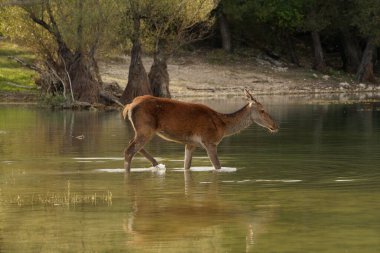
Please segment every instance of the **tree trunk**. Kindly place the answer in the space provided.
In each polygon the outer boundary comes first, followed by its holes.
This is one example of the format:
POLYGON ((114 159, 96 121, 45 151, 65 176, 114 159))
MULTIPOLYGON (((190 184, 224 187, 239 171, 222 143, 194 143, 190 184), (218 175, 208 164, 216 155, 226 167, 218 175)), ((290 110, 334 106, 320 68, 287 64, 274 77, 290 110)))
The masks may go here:
POLYGON ((225 14, 222 9, 221 11, 220 9, 218 16, 218 21, 220 33, 221 34, 222 44, 223 49, 227 52, 231 52, 232 48, 231 35, 227 19, 225 14))
POLYGON ((131 59, 128 78, 128 83, 119 101, 124 104, 131 103, 135 97, 143 95, 152 94, 150 87, 148 76, 142 62, 142 51, 140 39, 140 17, 134 17, 134 34, 132 40, 133 45, 131 52, 131 59))
POLYGON ((345 71, 351 73, 355 73, 358 69, 358 67, 360 63, 361 51, 358 43, 349 30, 342 30, 342 41, 343 51, 342 53, 343 67, 345 71))
POLYGON ((288 50, 288 52, 290 59, 291 63, 296 64, 294 65, 300 66, 299 60, 295 49, 294 44, 293 38, 289 34, 288 32, 285 32, 285 38, 288 50))
MULTIPOLYGON (((96 78, 96 74, 93 70, 94 68, 91 63, 89 59, 81 53, 76 53, 73 61, 66 66, 65 72, 69 74, 71 80, 68 80, 70 86, 70 81, 71 83, 72 92, 75 100, 83 102, 87 102, 92 103, 98 102, 100 96, 99 94, 101 86, 96 78)), ((67 87, 66 90, 70 90, 67 87)))
MULTIPOLYGON (((64 91, 69 91, 73 100, 92 103, 97 102, 99 98, 100 85, 93 70, 93 63, 89 61, 87 56, 83 51, 81 46, 82 38, 82 21, 80 21, 77 29, 78 43, 74 54, 70 49, 64 40, 53 15, 49 1, 45 1, 45 5, 50 22, 49 24, 42 19, 37 17, 31 10, 27 10, 31 19, 51 34, 54 38, 57 45, 57 51, 54 57, 50 53, 44 63, 45 65, 46 72, 42 73, 39 81, 47 92, 54 92, 58 90, 53 87, 56 87, 57 81, 62 82, 64 87, 61 93, 65 96, 64 91)), ((80 3, 79 8, 83 8, 83 4, 80 3)))
POLYGON ((323 51, 320 39, 320 35, 318 31, 312 31, 311 34, 313 43, 314 53, 314 63, 313 68, 317 70, 322 72, 325 71, 326 67, 326 63, 325 63, 323 51))
POLYGON ((83 1, 77 1, 77 7, 79 11, 77 30, 76 43, 77 43, 73 60, 68 67, 69 72, 71 80, 72 90, 75 100, 92 103, 98 102, 100 96, 100 92, 101 84, 98 79, 97 64, 94 58, 95 50, 91 55, 84 53, 83 44, 83 1))
POLYGON ((373 82, 375 81, 374 73, 373 68, 373 55, 375 47, 375 46, 374 42, 372 38, 369 38, 362 56, 361 62, 358 69, 356 76, 357 80, 360 82, 366 81, 373 82))
POLYGON ((58 47, 57 57, 47 59, 44 63, 45 66, 42 73, 40 73, 40 79, 37 81, 45 92, 54 94, 60 94, 66 97, 71 97, 72 102, 77 101, 92 103, 98 102, 99 98, 99 92, 102 84, 97 79, 97 77, 94 64, 85 53, 77 51, 75 54, 64 45, 58 47))
POLYGON ((165 97, 170 98, 171 96, 169 89, 169 74, 167 68, 167 57, 163 51, 162 46, 163 41, 159 41, 156 46, 156 50, 154 54, 154 61, 151 67, 148 77, 149 77, 150 85, 151 90, 154 96, 161 97, 165 97))

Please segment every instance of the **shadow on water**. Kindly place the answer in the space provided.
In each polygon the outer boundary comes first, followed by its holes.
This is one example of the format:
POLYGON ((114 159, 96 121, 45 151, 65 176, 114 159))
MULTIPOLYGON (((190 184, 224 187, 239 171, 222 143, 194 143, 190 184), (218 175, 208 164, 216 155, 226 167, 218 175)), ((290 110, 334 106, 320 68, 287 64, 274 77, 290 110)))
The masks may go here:
MULTIPOLYGON (((218 146, 222 166, 237 168, 237 172, 219 173, 196 171, 186 172, 179 170, 183 164, 184 146, 154 138, 146 148, 167 168, 165 173, 157 173, 146 170, 151 164, 138 155, 133 162, 133 168, 146 168, 125 178, 123 171, 123 151, 133 133, 129 125, 122 121, 118 112, 54 112, 32 108, 9 106, 0 106, 0 252, 55 252, 59 251, 94 252, 126 251, 133 252, 377 252, 380 247, 379 234, 380 160, 380 105, 376 103, 356 104, 302 104, 266 100, 265 104, 269 112, 280 124, 280 132, 274 136, 253 125, 238 135, 227 138, 218 146), (64 204, 55 201, 64 202, 78 195, 81 201, 64 204), (102 201, 108 197, 113 201, 102 201)), ((226 112, 235 110, 243 104, 240 100, 206 101, 217 110, 226 112)), ((193 165, 202 168, 211 166, 205 151, 198 149, 194 155, 193 165)))

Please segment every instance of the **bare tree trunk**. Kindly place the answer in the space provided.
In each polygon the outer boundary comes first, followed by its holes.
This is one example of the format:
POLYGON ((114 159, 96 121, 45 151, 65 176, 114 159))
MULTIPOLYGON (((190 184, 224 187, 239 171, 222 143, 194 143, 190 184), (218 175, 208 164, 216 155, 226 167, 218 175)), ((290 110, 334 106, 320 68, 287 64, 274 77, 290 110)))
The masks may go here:
MULTIPOLYGON (((79 1, 76 3, 79 11, 78 19, 76 42, 77 43, 74 56, 71 61, 66 62, 64 67, 66 68, 71 80, 68 81, 71 82, 74 99, 79 101, 93 103, 98 102, 100 95, 100 84, 97 79, 97 74, 95 70, 97 66, 97 64, 94 58, 93 59, 94 55, 90 55, 85 53, 83 47, 83 1, 79 1)), ((91 53, 95 54, 95 51, 91 53)))
POLYGON ((357 72, 356 77, 359 82, 365 81, 374 82, 375 78, 373 68, 373 54, 375 49, 375 45, 373 39, 369 38, 366 45, 359 67, 357 72))
POLYGON ((162 48, 163 41, 158 41, 156 47, 154 55, 154 61, 152 65, 148 76, 149 78, 151 90, 154 96, 161 97, 165 97, 170 98, 171 96, 169 89, 169 74, 167 68, 167 57, 164 52, 162 48))
POLYGON ((358 43, 351 33, 348 29, 345 29, 341 31, 342 37, 342 42, 343 50, 342 54, 343 62, 343 67, 345 71, 351 73, 355 73, 358 69, 359 64, 360 66, 361 51, 358 43))
POLYGON ((317 70, 322 72, 325 71, 326 67, 326 63, 325 63, 323 51, 322 46, 320 39, 320 35, 318 31, 312 31, 311 34, 313 43, 314 53, 314 63, 313 68, 317 70))
POLYGON ((143 95, 152 94, 150 87, 148 76, 142 62, 142 51, 140 39, 140 17, 134 17, 134 34, 132 40, 133 45, 131 52, 131 59, 128 78, 128 83, 119 101, 124 104, 130 103, 135 97, 143 95))
POLYGON ((296 64, 294 65, 300 66, 299 60, 295 49, 294 44, 293 38, 289 34, 288 32, 285 32, 285 38, 287 46, 288 52, 290 59, 291 63, 296 64))
POLYGON ((89 59, 81 53, 77 53, 73 61, 69 63, 66 70, 69 75, 71 80, 69 80, 72 86, 72 90, 75 100, 92 103, 98 102, 100 96, 99 92, 101 87, 99 82, 96 79, 96 75, 93 71, 93 67, 91 64, 91 60, 89 59))
POLYGON ((227 52, 231 52, 232 48, 231 35, 228 23, 228 21, 225 14, 224 14, 223 10, 220 10, 218 14, 218 20, 219 28, 222 40, 222 45, 223 49, 227 52))

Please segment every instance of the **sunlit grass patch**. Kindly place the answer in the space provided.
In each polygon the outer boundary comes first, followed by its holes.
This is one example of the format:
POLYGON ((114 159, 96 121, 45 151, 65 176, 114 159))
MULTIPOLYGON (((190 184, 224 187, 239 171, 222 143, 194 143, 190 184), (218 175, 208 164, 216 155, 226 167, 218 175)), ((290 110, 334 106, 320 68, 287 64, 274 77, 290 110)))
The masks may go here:
POLYGON ((31 64, 35 58, 32 52, 29 51, 14 44, 8 42, 0 41, 0 90, 5 91, 20 91, 32 89, 36 88, 34 81, 36 74, 36 72, 22 66, 15 61, 9 58, 9 56, 17 57, 31 64))

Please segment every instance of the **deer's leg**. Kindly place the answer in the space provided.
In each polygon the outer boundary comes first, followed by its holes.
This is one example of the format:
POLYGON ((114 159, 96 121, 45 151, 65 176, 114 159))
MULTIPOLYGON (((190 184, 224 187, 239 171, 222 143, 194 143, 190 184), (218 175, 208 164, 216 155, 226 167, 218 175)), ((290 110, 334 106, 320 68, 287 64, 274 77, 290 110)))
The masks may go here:
POLYGON ((133 157, 136 153, 140 151, 149 139, 148 137, 142 136, 136 136, 134 139, 125 150, 125 168, 128 173, 130 171, 131 163, 133 157))
MULTIPOLYGON (((141 148, 139 152, 141 154, 148 160, 152 163, 153 166, 157 166, 158 164, 158 163, 154 158, 154 157, 147 152, 144 148, 141 148)), ((130 144, 135 140, 133 139, 128 143, 130 144)))
POLYGON ((189 170, 191 166, 192 158, 193 151, 195 150, 195 146, 194 145, 186 144, 185 147, 185 153, 184 164, 184 168, 185 170, 189 170))
POLYGON ((210 160, 213 165, 213 167, 217 170, 221 169, 221 167, 217 154, 217 146, 214 144, 207 144, 209 145, 204 145, 204 146, 206 150, 210 160))
POLYGON ((144 148, 141 148, 139 152, 141 154, 148 160, 152 163, 152 166, 157 166, 158 164, 158 163, 154 158, 154 157, 147 152, 144 148))

